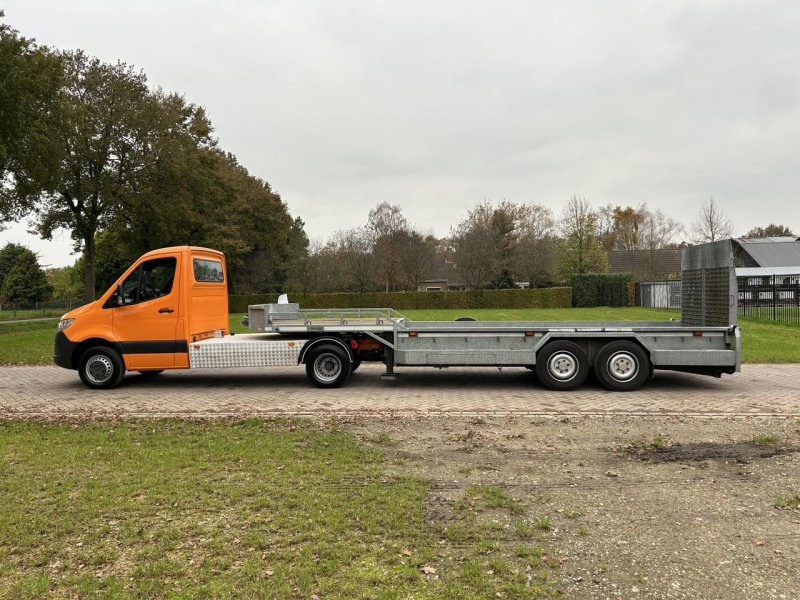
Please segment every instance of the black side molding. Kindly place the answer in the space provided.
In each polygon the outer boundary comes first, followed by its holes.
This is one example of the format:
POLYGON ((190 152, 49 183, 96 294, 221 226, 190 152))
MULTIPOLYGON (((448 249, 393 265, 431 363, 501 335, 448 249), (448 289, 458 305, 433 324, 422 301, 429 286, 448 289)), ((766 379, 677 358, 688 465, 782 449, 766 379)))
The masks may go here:
POLYGON ((188 344, 186 339, 182 340, 155 340, 119 342, 118 346, 122 354, 145 354, 178 353, 188 353, 188 344))

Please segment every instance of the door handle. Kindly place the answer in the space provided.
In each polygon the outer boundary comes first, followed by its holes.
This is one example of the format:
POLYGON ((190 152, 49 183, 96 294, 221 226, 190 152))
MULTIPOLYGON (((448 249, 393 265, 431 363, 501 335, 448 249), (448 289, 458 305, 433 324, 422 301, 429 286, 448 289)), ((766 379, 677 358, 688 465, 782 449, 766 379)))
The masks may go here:
POLYGON ((174 311, 173 309, 169 308, 162 308, 157 312, 162 313, 173 313, 174 311))

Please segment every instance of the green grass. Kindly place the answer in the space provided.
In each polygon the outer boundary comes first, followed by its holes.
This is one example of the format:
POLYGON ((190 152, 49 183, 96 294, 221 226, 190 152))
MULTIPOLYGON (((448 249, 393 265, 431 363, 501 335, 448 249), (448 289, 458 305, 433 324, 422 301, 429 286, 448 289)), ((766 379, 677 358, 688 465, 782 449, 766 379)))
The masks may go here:
POLYGON ((52 364, 54 348, 54 339, 58 320, 48 320, 16 323, 12 322, 0 322, 0 365, 35 364, 52 364))
POLYGON ((14 311, 5 307, 3 310, 0 310, 0 322, 6 321, 41 318, 58 318, 70 310, 67 308, 26 309, 14 311))
POLYGON ((796 509, 800 509, 800 494, 795 494, 793 495, 780 495, 776 498, 773 505, 777 508, 796 509))
POLYGON ((774 434, 758 434, 753 437, 753 443, 757 445, 763 446, 768 445, 777 445, 780 441, 780 437, 774 434))
MULTIPOLYGON (((542 550, 501 544, 503 532, 487 526, 474 531, 467 545, 448 546, 424 520, 428 485, 414 477, 386 474, 382 452, 360 444, 353 435, 337 430, 321 430, 303 422, 272 421, 158 421, 59 423, 0 421, 0 598, 79 597, 147 598, 242 597, 299 598, 394 598, 485 597, 532 598, 555 591, 544 573, 528 588, 525 565, 542 550)), ((500 488, 477 491, 484 506, 516 512, 518 504, 500 488)))
MULTIPOLYGON (((452 320, 460 316, 470 316, 477 319, 494 320, 533 320, 538 321, 579 320, 667 320, 672 317, 679 318, 678 312, 661 309, 599 307, 582 309, 541 309, 406 311, 406 316, 416 320, 452 320)), ((800 324, 781 324, 759 321, 742 320, 740 324, 743 337, 743 361, 753 363, 800 363, 800 324)), ((0 365, 19 364, 51 364, 56 320, 23 323, 0 322, 0 365)), ((240 333, 253 333, 241 324, 242 314, 230 314, 230 331, 240 333)))

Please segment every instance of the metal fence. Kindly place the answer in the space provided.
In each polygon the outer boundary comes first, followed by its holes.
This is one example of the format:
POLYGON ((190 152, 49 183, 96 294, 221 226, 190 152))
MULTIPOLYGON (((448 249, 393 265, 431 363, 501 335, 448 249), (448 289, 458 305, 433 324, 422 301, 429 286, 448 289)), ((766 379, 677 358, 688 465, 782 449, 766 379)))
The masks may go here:
POLYGON ((800 323, 800 274, 793 275, 755 276, 738 277, 738 311, 740 316, 750 318, 771 320, 790 323, 800 323))
MULTIPOLYGON (((737 276, 738 292, 738 315, 741 317, 790 323, 800 323, 800 274, 792 275, 758 276, 737 276)), ((681 309, 681 281, 653 281, 636 283, 636 304, 643 307, 677 309, 681 309)))
POLYGON ((86 303, 82 300, 60 300, 59 301, 28 303, 0 303, 0 321, 18 319, 30 319, 39 318, 56 317, 86 303))
POLYGON ((681 296, 682 290, 681 281, 677 280, 665 280, 663 281, 638 282, 636 291, 637 305, 645 307, 656 308, 681 309, 681 296))

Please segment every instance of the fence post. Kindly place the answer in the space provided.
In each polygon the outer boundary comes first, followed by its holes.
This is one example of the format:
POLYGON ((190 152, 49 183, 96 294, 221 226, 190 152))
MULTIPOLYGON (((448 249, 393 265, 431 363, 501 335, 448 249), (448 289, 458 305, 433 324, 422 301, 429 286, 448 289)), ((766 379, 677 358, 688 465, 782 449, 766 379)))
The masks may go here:
POLYGON ((775 281, 776 277, 774 274, 772 277, 772 293, 773 315, 773 321, 777 320, 777 306, 776 289, 776 285, 775 281))

